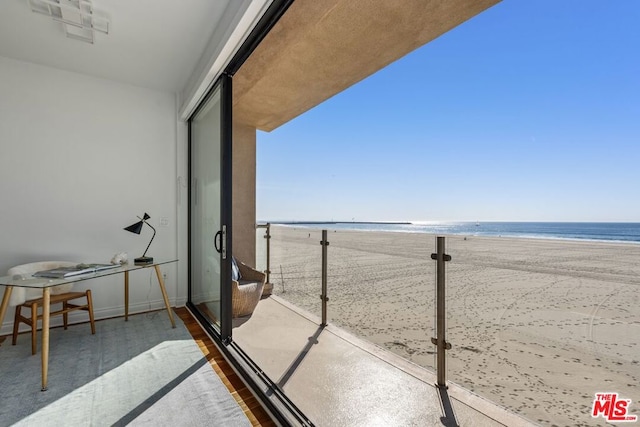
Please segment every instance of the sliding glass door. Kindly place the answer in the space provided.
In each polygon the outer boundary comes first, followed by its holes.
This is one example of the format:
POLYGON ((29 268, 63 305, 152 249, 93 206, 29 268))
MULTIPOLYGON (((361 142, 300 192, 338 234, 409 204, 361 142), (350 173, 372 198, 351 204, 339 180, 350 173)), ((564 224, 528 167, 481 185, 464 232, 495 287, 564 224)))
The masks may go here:
POLYGON ((210 92, 189 121, 190 173, 190 222, 189 231, 190 239, 189 304, 204 320, 214 326, 223 339, 230 336, 231 326, 229 286, 223 284, 230 283, 231 231, 231 136, 229 99, 230 79, 224 75, 210 92))

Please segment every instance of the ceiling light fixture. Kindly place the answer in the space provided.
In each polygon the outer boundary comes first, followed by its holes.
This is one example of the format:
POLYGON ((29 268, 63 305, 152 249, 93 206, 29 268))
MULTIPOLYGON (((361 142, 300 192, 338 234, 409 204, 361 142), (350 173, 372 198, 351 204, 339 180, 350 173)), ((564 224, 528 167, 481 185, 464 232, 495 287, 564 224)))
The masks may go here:
POLYGON ((93 6, 90 0, 27 0, 32 11, 36 13, 42 14, 50 17, 54 20, 63 24, 66 36, 72 38, 93 44, 94 42, 94 33, 97 31, 104 34, 109 34, 109 22, 106 18, 95 15, 93 6))

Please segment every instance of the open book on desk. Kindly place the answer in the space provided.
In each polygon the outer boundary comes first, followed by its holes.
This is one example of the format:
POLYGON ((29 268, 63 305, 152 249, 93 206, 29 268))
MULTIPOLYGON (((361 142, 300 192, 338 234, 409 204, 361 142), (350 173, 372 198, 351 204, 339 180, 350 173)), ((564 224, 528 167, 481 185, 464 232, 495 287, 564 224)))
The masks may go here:
POLYGON ((75 266, 61 267, 43 271, 40 271, 33 274, 34 277, 57 278, 67 278, 73 276, 85 274, 94 273, 105 270, 120 267, 120 264, 103 264, 93 263, 91 264, 79 264, 75 266))

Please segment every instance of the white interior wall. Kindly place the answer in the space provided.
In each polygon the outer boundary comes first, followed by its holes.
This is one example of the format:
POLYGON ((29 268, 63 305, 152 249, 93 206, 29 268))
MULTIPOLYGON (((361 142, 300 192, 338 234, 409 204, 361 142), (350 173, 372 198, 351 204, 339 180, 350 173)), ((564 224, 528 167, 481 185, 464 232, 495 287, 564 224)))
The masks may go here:
MULTIPOLYGON (((42 260, 68 260, 82 262, 108 262, 116 252, 126 251, 131 259, 142 254, 152 235, 152 230, 146 226, 140 236, 122 230, 137 220, 136 216, 148 212, 158 232, 147 254, 158 259, 182 258, 181 263, 186 263, 186 249, 178 241, 178 219, 186 222, 186 187, 178 193, 179 176, 186 176, 184 161, 186 142, 185 124, 177 122, 177 100, 174 94, 132 86, 0 57, 0 219, 0 276, 13 265, 42 260)), ((123 276, 115 275, 77 284, 76 289, 92 288, 96 317, 120 315, 123 311, 123 276)), ((130 273, 130 312, 162 306, 162 300, 152 268, 130 273)), ((186 299, 186 273, 178 281, 178 270, 186 272, 186 266, 171 264, 161 267, 166 274, 167 289, 172 304, 182 305, 186 299)), ((7 312, 0 334, 8 333, 13 321, 13 309, 7 312)), ((60 319, 51 320, 55 325, 60 319)))
MULTIPOLYGON (((179 258, 179 262, 165 266, 167 291, 172 304, 181 307, 187 300, 188 260, 188 132, 186 118, 269 6, 272 0, 241 0, 230 4, 209 42, 189 80, 178 94, 138 87, 15 60, 0 56, 0 223, 0 276, 13 265, 42 260, 69 260, 81 262, 108 262, 115 252, 126 251, 131 259, 142 254, 152 233, 148 228, 139 236, 121 230, 147 211, 158 232, 147 254, 159 258, 179 258)), ((76 289, 92 288, 97 318, 121 315, 123 311, 122 277, 118 275, 76 285, 76 289)), ((164 306, 152 269, 130 273, 130 311, 135 312, 164 306)), ((13 321, 13 309, 9 309, 1 327, 0 334, 8 333, 13 321)), ((86 313, 71 313, 71 321, 85 321, 86 313)), ((52 325, 61 324, 60 319, 52 319, 52 325)))

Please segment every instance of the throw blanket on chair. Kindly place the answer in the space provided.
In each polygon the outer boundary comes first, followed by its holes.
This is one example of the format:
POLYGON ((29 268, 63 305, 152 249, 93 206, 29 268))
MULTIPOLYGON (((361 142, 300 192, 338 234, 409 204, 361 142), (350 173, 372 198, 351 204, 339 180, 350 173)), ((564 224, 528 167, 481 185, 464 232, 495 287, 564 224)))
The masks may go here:
MULTIPOLYGON (((22 279, 29 279, 36 272, 62 267, 68 267, 77 265, 77 262, 53 261, 48 261, 44 262, 37 262, 15 266, 8 270, 7 275, 12 276, 17 279, 19 275, 22 279)), ((16 306, 24 303, 25 301, 41 297, 42 295, 42 289, 38 288, 27 288, 14 286, 9 302, 9 306, 16 306)), ((68 292, 74 287, 73 283, 66 284, 55 286, 51 288, 51 294, 59 294, 68 292)))

